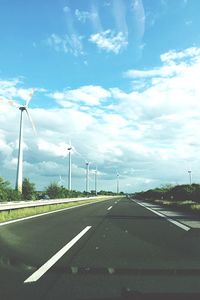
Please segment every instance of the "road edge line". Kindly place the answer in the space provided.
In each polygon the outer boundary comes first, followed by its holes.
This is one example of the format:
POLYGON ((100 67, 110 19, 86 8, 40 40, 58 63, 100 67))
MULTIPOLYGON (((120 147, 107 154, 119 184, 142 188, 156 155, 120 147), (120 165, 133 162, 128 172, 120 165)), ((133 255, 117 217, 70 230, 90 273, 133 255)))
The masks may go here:
POLYGON ((172 219, 172 218, 169 217, 165 215, 150 208, 141 203, 140 203, 137 201, 132 199, 132 201, 145 208, 154 213, 170 222, 186 231, 189 231, 191 228, 186 225, 184 225, 184 224, 172 219))

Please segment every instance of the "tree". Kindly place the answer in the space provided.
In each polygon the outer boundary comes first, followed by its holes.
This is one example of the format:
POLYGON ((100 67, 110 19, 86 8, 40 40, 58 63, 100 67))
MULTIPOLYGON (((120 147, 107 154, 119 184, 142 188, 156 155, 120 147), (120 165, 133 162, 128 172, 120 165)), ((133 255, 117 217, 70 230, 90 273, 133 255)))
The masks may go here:
POLYGON ((8 201, 16 201, 21 200, 21 196, 18 192, 18 191, 13 190, 11 187, 9 182, 3 179, 5 178, 1 177, 0 178, 0 199, 1 203, 3 201, 7 202, 8 201))
POLYGON ((56 183, 51 183, 46 189, 46 194, 51 198, 49 199, 64 198, 63 191, 63 187, 60 186, 56 183))
POLYGON ((24 178, 22 186, 22 196, 24 200, 35 200, 36 197, 35 184, 30 182, 31 181, 27 178, 24 178))

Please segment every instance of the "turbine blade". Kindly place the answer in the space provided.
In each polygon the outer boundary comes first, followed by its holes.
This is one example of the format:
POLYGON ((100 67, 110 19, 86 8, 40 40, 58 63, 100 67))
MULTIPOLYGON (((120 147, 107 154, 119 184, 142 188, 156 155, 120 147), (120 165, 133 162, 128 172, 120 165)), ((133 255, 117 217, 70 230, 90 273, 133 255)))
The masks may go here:
POLYGON ((78 152, 74 146, 73 145, 73 149, 74 153, 75 153, 81 157, 85 162, 87 161, 85 157, 79 152, 78 152))
POLYGON ((31 100, 34 93, 35 89, 31 89, 33 90, 29 93, 29 97, 26 101, 25 107, 26 106, 27 108, 31 100))
POLYGON ((27 108, 25 109, 29 120, 32 126, 34 132, 37 136, 37 133, 34 123, 30 114, 27 108))
POLYGON ((71 143, 71 137, 67 135, 67 138, 68 142, 67 140, 68 149, 68 151, 70 147, 72 151, 73 149, 73 147, 71 143))

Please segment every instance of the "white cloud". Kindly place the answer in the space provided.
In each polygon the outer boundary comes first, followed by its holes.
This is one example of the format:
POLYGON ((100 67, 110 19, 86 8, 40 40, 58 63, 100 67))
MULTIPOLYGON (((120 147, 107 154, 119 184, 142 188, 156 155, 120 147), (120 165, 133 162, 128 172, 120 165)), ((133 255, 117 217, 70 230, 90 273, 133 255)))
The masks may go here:
POLYGON ((59 144, 54 144, 41 139, 38 142, 38 148, 40 151, 44 151, 49 153, 50 154, 54 156, 58 156, 59 157, 61 156, 65 157, 66 156, 68 151, 67 150, 68 144, 67 144, 63 142, 57 143, 59 144))
MULTIPOLYGON (((200 180, 200 174, 198 168, 200 161, 198 155, 200 144, 199 134, 200 120, 199 116, 200 106, 200 87, 199 83, 200 63, 200 53, 198 48, 190 48, 183 51, 170 51, 162 55, 161 65, 157 68, 129 74, 130 80, 134 79, 146 83, 137 90, 125 91, 117 87, 108 89, 98 86, 85 86, 53 92, 49 95, 61 106, 56 109, 35 108, 30 110, 38 130, 38 138, 33 135, 27 119, 24 118, 25 124, 24 139, 27 149, 24 153, 24 175, 28 176, 40 186, 48 185, 50 181, 59 180, 58 175, 67 176, 67 164, 66 149, 70 135, 72 139, 72 143, 81 155, 74 152, 73 157, 73 182, 74 188, 85 189, 84 173, 85 159, 91 161, 91 169, 97 164, 100 172, 99 184, 102 189, 115 189, 115 180, 116 168, 119 172, 121 186, 129 191, 149 188, 162 184, 175 182, 182 183, 187 181, 187 165, 190 160, 195 181, 200 180)), ((1 174, 14 181, 16 170, 17 151, 16 146, 18 136, 19 111, 4 103, 0 102, 0 152, 1 174)), ((18 95, 20 89, 29 90, 21 86, 21 83, 0 81, 0 91, 7 95, 18 95)))
POLYGON ((63 11, 66 13, 70 12, 71 10, 68 6, 64 6, 66 7, 63 7, 63 11))
POLYGON ((122 32, 114 33, 114 32, 110 30, 108 30, 94 34, 91 35, 89 39, 89 41, 97 45, 97 47, 108 52, 112 52, 116 54, 118 54, 127 47, 128 43, 127 36, 126 34, 122 32))
POLYGON ((183 0, 183 5, 184 7, 187 6, 188 2, 188 0, 183 0))
POLYGON ((61 52, 73 54, 75 56, 82 55, 84 54, 82 42, 83 37, 78 35, 74 33, 70 35, 66 34, 61 36, 62 35, 52 34, 50 35, 46 41, 46 43, 56 51, 61 52))
POLYGON ((134 14, 135 22, 135 24, 134 25, 137 31, 137 38, 141 40, 141 42, 145 31, 145 19, 146 21, 145 13, 144 9, 143 2, 142 0, 133 0, 132 3, 132 10, 134 14))
MULTIPOLYGON (((20 86, 24 83, 20 80, 18 79, 14 79, 12 80, 0 80, 0 95, 1 99, 11 100, 11 101, 13 100, 17 102, 20 100, 24 100, 25 101, 30 99, 30 95, 33 91, 33 88, 29 88, 25 89, 20 86)), ((42 92, 42 89, 38 89, 38 91, 41 90, 42 92)))
POLYGON ((188 26, 192 25, 193 21, 192 23, 192 20, 187 20, 186 22, 185 20, 185 25, 188 26))
POLYGON ((136 69, 129 70, 124 73, 124 76, 130 78, 152 78, 154 79, 158 77, 168 77, 166 78, 177 76, 183 74, 188 70, 191 64, 193 68, 192 70, 194 70, 195 64, 199 65, 198 64, 200 60, 200 48, 195 47, 191 47, 181 51, 170 50, 170 51, 165 53, 160 56, 160 59, 163 64, 158 68, 156 68, 148 70, 134 70, 136 69))
POLYGON ((162 62, 170 64, 171 63, 175 61, 177 61, 181 60, 186 59, 186 58, 191 60, 192 59, 199 59, 200 52, 200 48, 194 47, 190 47, 192 48, 188 48, 182 51, 178 51, 172 50, 168 52, 161 55, 160 57, 162 62))
POLYGON ((78 9, 75 10, 75 15, 78 21, 83 22, 81 23, 85 23, 87 20, 91 20, 97 17, 97 15, 92 12, 86 11, 82 11, 78 9))
POLYGON ((128 35, 128 28, 126 18, 126 4, 123 0, 119 0, 117 1, 113 1, 112 3, 113 9, 113 13, 116 25, 117 30, 118 32, 122 32, 127 35, 128 35))
POLYGON ((166 66, 164 67, 151 70, 128 70, 124 75, 129 78, 138 78, 163 77, 167 77, 173 75, 178 72, 180 68, 173 68, 169 66, 166 66))
POLYGON ((4 155, 4 156, 8 156, 8 158, 11 154, 12 155, 13 150, 12 145, 9 144, 6 140, 6 138, 2 130, 0 132, 0 153, 4 155))
POLYGON ((56 92, 50 95, 51 96, 62 106, 64 107, 69 106, 71 102, 80 104, 78 103, 82 102, 86 105, 100 105, 101 101, 111 96, 110 92, 100 86, 94 86, 90 85, 88 86, 83 86, 77 89, 69 90, 67 90, 63 92, 56 92))

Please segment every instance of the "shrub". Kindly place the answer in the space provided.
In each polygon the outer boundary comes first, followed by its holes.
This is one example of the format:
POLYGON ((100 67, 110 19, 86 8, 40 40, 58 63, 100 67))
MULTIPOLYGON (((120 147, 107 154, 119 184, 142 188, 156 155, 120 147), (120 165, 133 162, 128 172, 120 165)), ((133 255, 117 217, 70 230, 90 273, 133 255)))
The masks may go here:
POLYGON ((25 200, 35 200, 36 198, 35 184, 30 182, 31 181, 27 178, 26 177, 23 181, 22 188, 22 198, 25 200))

